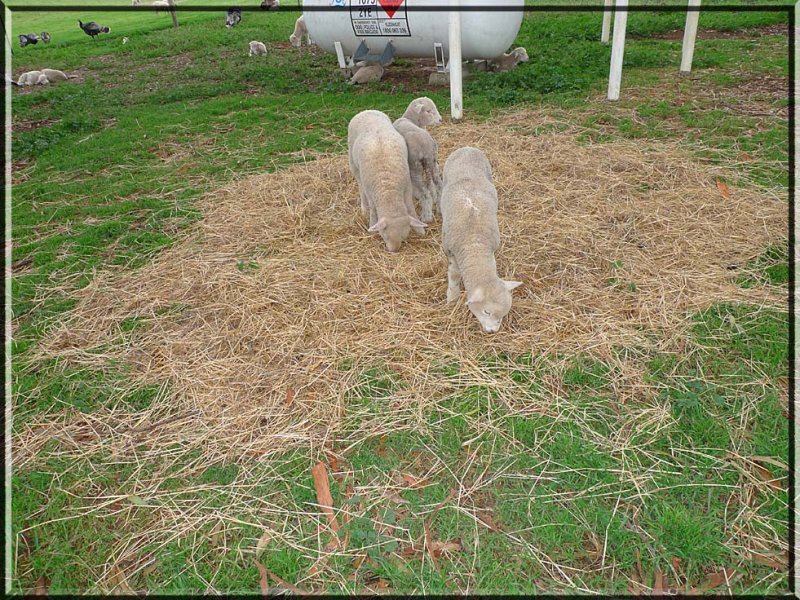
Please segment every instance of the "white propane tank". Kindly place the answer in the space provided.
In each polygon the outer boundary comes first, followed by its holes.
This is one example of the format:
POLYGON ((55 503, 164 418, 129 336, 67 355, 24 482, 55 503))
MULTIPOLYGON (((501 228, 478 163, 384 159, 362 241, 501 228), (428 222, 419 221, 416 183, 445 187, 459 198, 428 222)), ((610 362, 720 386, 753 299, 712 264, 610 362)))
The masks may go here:
MULTIPOLYGON (((304 11, 304 19, 311 39, 323 50, 336 54, 334 42, 340 42, 345 56, 352 56, 363 40, 368 45, 370 54, 381 54, 390 40, 394 48, 396 57, 434 57, 434 43, 441 43, 445 56, 449 58, 448 28, 450 3, 446 0, 303 0, 303 7, 336 7, 336 10, 316 11, 304 11), (442 6, 442 11, 414 11, 413 7, 425 7, 442 6)), ((522 23, 524 0, 502 0, 502 6, 520 7, 519 11, 461 11, 462 60, 493 59, 507 51, 514 40, 522 23)), ((461 7, 486 6, 488 0, 460 0, 461 7)))

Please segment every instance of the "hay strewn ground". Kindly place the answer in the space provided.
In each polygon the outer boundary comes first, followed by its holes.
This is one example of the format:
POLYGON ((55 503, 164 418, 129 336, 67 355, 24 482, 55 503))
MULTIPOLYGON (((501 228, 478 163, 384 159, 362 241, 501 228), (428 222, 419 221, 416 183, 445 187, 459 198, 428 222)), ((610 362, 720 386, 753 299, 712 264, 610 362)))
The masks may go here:
MULTIPOLYGON (((786 298, 766 288, 744 289, 734 283, 741 268, 770 244, 786 239, 787 213, 785 200, 736 186, 734 173, 695 163, 675 145, 659 143, 578 145, 574 130, 532 135, 533 128, 551 125, 540 113, 518 113, 496 118, 491 125, 445 125, 432 132, 440 145, 440 165, 454 149, 469 144, 485 150, 494 167, 503 245, 497 258, 500 276, 523 281, 500 334, 485 336, 462 302, 445 305, 446 261, 441 250, 438 221, 424 238, 412 237, 398 255, 385 252, 378 237, 368 234, 357 205, 357 190, 344 155, 326 156, 277 173, 247 178, 209 197, 204 221, 151 265, 132 273, 99 276, 84 291, 71 317, 40 346, 42 354, 65 358, 70 365, 107 369, 113 359, 133 368, 132 384, 165 383, 165 392, 142 414, 116 410, 64 423, 28 427, 16 440, 15 468, 31 468, 39 449, 55 434, 64 439, 81 434, 80 444, 63 448, 76 456, 104 451, 119 459, 187 461, 187 468, 220 460, 247 461, 301 446, 321 449, 331 440, 346 444, 386 431, 418 426, 425 406, 479 381, 495 388, 505 406, 526 413, 553 414, 557 387, 535 401, 506 375, 489 373, 480 361, 496 353, 545 355, 586 353, 618 365, 617 397, 644 401, 632 418, 656 432, 669 413, 645 405, 652 392, 616 349, 636 347, 680 352, 690 313, 720 301, 745 301, 783 307, 786 298), (392 396, 393 414, 381 422, 365 421, 358 429, 348 428, 348 393, 361 383, 364 368, 382 368, 400 375, 404 387, 392 396), (441 367, 458 362, 459 375, 447 376, 441 367), (728 180, 729 198, 716 185, 718 177, 728 180), (132 329, 126 327, 135 317, 142 320, 132 329)), ((159 495, 158 481, 142 482, 142 498, 159 495)), ((626 445, 622 431, 613 443, 626 445)))

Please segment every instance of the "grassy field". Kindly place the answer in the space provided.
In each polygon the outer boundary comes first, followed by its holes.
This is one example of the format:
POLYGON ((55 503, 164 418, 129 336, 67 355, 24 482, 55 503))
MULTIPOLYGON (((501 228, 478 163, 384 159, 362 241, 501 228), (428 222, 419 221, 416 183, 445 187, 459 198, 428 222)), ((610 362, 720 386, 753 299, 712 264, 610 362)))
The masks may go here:
MULTIPOLYGON (((197 460, 203 451, 184 447, 155 461, 121 458, 105 450, 80 453, 109 414, 141 414, 170 394, 169 381, 133 389, 124 365, 110 364, 101 369, 74 368, 59 358, 41 357, 40 344, 77 304, 76 294, 102 273, 131 273, 153 262, 205 216, 198 204, 204 195, 253 174, 280 170, 317 153, 345 153, 347 120, 360 109, 375 108, 396 116, 419 94, 435 99, 444 116, 450 103, 447 88, 430 89, 405 60, 379 84, 353 90, 336 70, 334 57, 316 51, 299 57, 287 42, 296 13, 245 13, 238 27, 226 30, 223 13, 181 13, 178 30, 167 15, 92 12, 13 14, 12 34, 48 30, 54 42, 13 51, 13 74, 45 66, 75 73, 78 79, 45 88, 12 90, 13 140, 13 310, 12 375, 15 466, 12 480, 13 592, 22 593, 46 586, 51 593, 147 590, 152 593, 264 591, 259 561, 274 575, 267 587, 335 592, 518 593, 568 592, 648 593, 652 588, 762 594, 787 592, 788 477, 787 310, 734 302, 717 303, 692 315, 684 348, 659 348, 660 331, 648 331, 652 347, 618 349, 654 397, 632 397, 615 365, 586 353, 485 357, 487 378, 413 416, 418 426, 343 442, 371 422, 392 421, 392 398, 404 388, 400 374, 365 368, 347 402, 347 427, 338 438, 262 458, 232 455, 211 464, 197 460), (349 507, 349 552, 323 552, 327 541, 310 468, 321 459, 329 466, 334 507, 349 507), (520 410, 497 400, 491 382, 506 377, 529 391, 532 407, 553 396, 553 410, 520 410), (91 40, 78 29, 77 18, 112 26, 112 33, 91 40), (246 47, 255 38, 273 48, 265 60, 248 59, 246 47), (77 422, 87 439, 62 433, 77 422), (159 495, 141 496, 157 480, 159 495)), ((772 12, 702 13, 692 75, 679 78, 681 13, 631 13, 620 102, 605 102, 610 48, 599 43, 600 13, 527 13, 515 45, 526 46, 531 61, 507 74, 479 74, 465 81, 465 118, 480 123, 497 111, 542 110, 587 145, 632 139, 644 143, 677 140, 701 165, 734 169, 740 186, 785 199, 788 184, 786 15, 772 12)), ((787 241, 771 246, 737 273, 741 288, 787 289, 787 241)), ((444 367, 441 377, 457 377, 458 365, 444 367)))

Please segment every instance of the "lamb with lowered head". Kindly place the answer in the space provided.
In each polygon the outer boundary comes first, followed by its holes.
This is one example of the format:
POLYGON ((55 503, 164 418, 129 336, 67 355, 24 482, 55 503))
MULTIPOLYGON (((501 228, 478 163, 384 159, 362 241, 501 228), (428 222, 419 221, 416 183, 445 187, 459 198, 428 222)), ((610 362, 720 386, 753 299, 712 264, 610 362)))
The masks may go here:
POLYGON ((401 134, 396 131, 387 115, 377 110, 365 110, 352 117, 348 127, 348 153, 351 170, 358 182, 362 213, 369 218, 369 231, 380 234, 389 252, 397 252, 412 228, 420 235, 424 235, 425 224, 416 218, 408 165, 406 144, 401 134))
POLYGON ((499 330, 503 319, 511 309, 512 301, 511 291, 523 283, 518 281, 506 281, 497 276, 495 252, 499 245, 500 238, 496 215, 497 209, 497 194, 493 183, 490 163, 481 151, 472 147, 463 147, 452 153, 446 161, 443 174, 444 185, 441 200, 443 247, 448 259, 448 280, 447 301, 451 302, 459 298, 462 280, 467 293, 467 305, 486 333, 494 333, 499 330))

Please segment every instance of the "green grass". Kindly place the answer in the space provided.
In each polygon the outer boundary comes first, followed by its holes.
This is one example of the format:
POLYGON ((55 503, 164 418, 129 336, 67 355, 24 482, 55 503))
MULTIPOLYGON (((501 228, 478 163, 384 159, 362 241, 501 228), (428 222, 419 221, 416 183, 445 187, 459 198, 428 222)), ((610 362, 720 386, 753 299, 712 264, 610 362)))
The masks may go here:
MULTIPOLYGON (((81 72, 84 79, 20 93, 13 90, 13 157, 17 171, 13 192, 13 262, 29 260, 12 278, 14 432, 18 437, 36 422, 73 424, 13 470, 14 593, 28 591, 45 575, 53 592, 105 591, 118 549, 131 545, 122 565, 132 589, 160 593, 260 590, 253 550, 266 527, 272 534, 258 558, 272 572, 293 584, 333 592, 363 592, 375 586, 401 593, 558 593, 592 590, 608 593, 644 593, 653 585, 656 569, 668 574, 670 586, 685 592, 724 567, 738 569, 732 592, 764 594, 786 591, 786 575, 742 550, 758 539, 778 553, 787 534, 787 492, 766 485, 749 461, 756 456, 787 463, 786 397, 788 314, 741 304, 716 305, 694 316, 684 352, 625 349, 626 361, 602 362, 585 353, 574 356, 485 356, 486 373, 513 378, 529 394, 512 404, 501 402, 491 384, 464 385, 461 393, 428 404, 413 428, 374 436, 346 450, 332 439, 344 478, 330 483, 335 506, 351 510, 349 553, 321 564, 322 578, 306 581, 321 535, 310 468, 319 458, 319 447, 294 450, 259 460, 233 455, 205 465, 182 447, 179 461, 121 459, 110 447, 70 462, 63 457, 72 443, 103 438, 93 417, 118 411, 143 414, 165 387, 131 388, 125 365, 110 364, 101 371, 67 369, 58 361, 33 360, 40 340, 76 303, 75 294, 100 272, 138 269, 176 241, 188 225, 202 218, 196 200, 232 180, 297 162, 300 152, 343 152, 347 120, 357 111, 373 107, 398 116, 410 100, 425 92, 443 108, 449 104, 447 89, 387 82, 353 90, 336 72, 332 56, 274 48, 262 62, 247 59, 247 42, 285 43, 295 13, 246 13, 236 29, 224 29, 222 13, 180 13, 178 30, 167 15, 86 11, 82 13, 14 13, 12 34, 48 30, 54 42, 13 51, 14 73, 43 66, 81 72), (458 549, 432 561, 420 548, 427 524, 433 541, 455 543, 458 549), (627 394, 620 364, 636 368, 652 394, 627 394), (78 29, 76 18, 112 25, 112 33, 92 41, 78 29), (419 488, 397 483, 404 473, 426 481, 419 488), (157 497, 141 497, 148 481, 161 482, 157 497), (224 533, 213 532, 220 515, 226 516, 224 533)), ((468 119, 488 119, 494 110, 535 107, 582 126, 581 144, 623 139, 676 140, 708 165, 736 163, 741 184, 784 195, 788 183, 786 102, 779 85, 788 76, 787 37, 739 31, 786 21, 780 13, 717 13, 701 15, 701 29, 740 32, 734 37, 697 40, 693 75, 679 79, 680 41, 656 37, 682 27, 684 14, 631 13, 620 103, 604 102, 610 48, 599 44, 600 13, 528 13, 515 45, 527 46, 531 61, 509 73, 477 75, 465 81, 465 114, 468 119)), ((392 417, 391 395, 405 387, 402 376, 376 364, 363 372, 346 405, 342 437, 392 417)), ((741 269, 741 287, 785 286, 789 277, 786 242, 773 245, 741 269)), ((147 319, 125 321, 116 344, 147 333, 147 319)), ((634 294, 623 264, 614 263, 609 284, 634 294)), ((431 365, 438 377, 458 378, 458 364, 431 365)), ((785 469, 763 463, 775 477, 786 477, 785 469)), ((247 272, 254 264, 244 257, 238 267, 247 272)))

